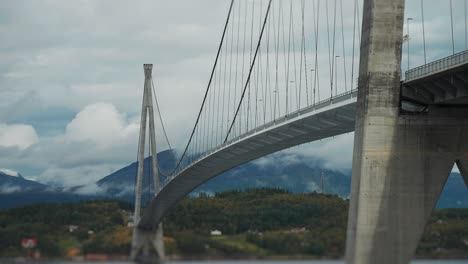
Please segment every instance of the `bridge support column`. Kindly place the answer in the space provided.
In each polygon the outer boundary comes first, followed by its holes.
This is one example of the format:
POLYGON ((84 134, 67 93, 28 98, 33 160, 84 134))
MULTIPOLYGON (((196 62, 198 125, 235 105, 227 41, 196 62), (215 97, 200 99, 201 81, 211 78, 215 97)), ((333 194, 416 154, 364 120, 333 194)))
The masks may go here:
POLYGON ((136 187, 135 203, 134 222, 135 226, 133 231, 131 255, 131 259, 140 263, 159 263, 163 261, 165 257, 164 250, 163 231, 161 222, 155 229, 142 229, 138 227, 140 221, 141 211, 141 204, 143 177, 145 143, 146 135, 147 118, 149 115, 149 141, 151 153, 154 193, 157 194, 160 189, 155 133, 153 104, 152 101, 152 64, 144 64, 145 81, 144 88, 142 108, 140 128, 140 132, 138 150, 138 165, 136 187))
POLYGON ((150 264, 155 263, 162 263, 165 258, 163 237, 163 233, 162 224, 159 224, 157 230, 145 230, 135 227, 133 234, 133 237, 131 253, 131 259, 139 263, 146 263, 150 264))
POLYGON ((428 112, 415 115, 403 115, 400 111, 400 72, 404 9, 404 0, 365 0, 361 52, 358 100, 354 146, 353 170, 346 251, 346 262, 356 264, 404 264, 409 263, 417 246, 427 221, 436 203, 454 163, 457 163, 466 180, 468 168, 468 110, 456 107, 430 107, 428 112))

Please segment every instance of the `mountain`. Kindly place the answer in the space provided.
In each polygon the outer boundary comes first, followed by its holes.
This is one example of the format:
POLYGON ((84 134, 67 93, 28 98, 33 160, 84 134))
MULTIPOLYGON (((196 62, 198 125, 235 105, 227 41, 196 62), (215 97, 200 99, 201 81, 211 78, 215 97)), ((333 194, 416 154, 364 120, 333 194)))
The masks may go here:
POLYGON ((200 193, 204 192, 210 194, 234 189, 241 190, 263 187, 288 189, 287 190, 293 193, 324 192, 330 194, 335 194, 345 198, 349 195, 350 183, 350 173, 331 170, 314 165, 310 166, 306 163, 284 164, 278 167, 278 163, 266 165, 260 165, 254 162, 242 165, 208 181, 193 192, 200 193))
MULTIPOLYGON (((118 170, 96 182, 97 186, 98 186, 106 191, 107 195, 114 198, 123 198, 124 200, 133 201, 136 176, 137 172, 137 161, 127 166, 118 170)), ((170 173, 175 166, 176 161, 176 156, 174 150, 166 150, 157 154, 159 169, 159 174, 160 182, 163 182, 166 177, 166 174, 170 173)), ((149 195, 148 190, 152 191, 153 179, 149 177, 152 175, 152 162, 150 157, 144 158, 143 181, 143 192, 149 195)))
POLYGON ((3 170, 0 173, 0 194, 5 194, 12 193, 20 191, 33 191, 44 190, 47 186, 43 184, 30 180, 25 179, 21 174, 17 173, 7 172, 3 170))
MULTIPOLYGON (((282 153, 277 153, 249 163, 241 165, 218 176, 208 181, 193 191, 190 195, 197 196, 203 193, 210 195, 229 190, 243 190, 262 187, 287 189, 291 193, 324 192, 330 194, 335 194, 343 198, 349 198, 351 182, 351 171, 341 171, 324 168, 319 160, 305 159, 298 156, 282 153)), ((135 182, 137 170, 137 163, 135 162, 105 177, 93 184, 71 188, 55 188, 33 181, 25 179, 19 174, 8 173, 0 170, 0 208, 7 208, 34 203, 69 202, 106 198, 111 199, 125 200, 130 202, 134 202, 135 182)), ((437 208, 468 208, 468 190, 460 174, 452 173, 449 177, 437 204, 437 208)), ((175 166, 177 160, 174 150, 169 150, 158 153, 158 161, 160 168, 160 182, 164 182, 167 176, 175 166)), ((150 170, 151 166, 151 159, 147 157, 144 161, 143 190, 143 204, 149 201, 154 195, 150 170)))
POLYGON ((10 208, 32 204, 39 203, 51 203, 72 202, 76 202, 84 200, 99 199, 105 198, 102 196, 86 196, 73 193, 63 189, 56 188, 52 188, 46 185, 30 180, 25 179, 21 174, 8 172, 4 171, 0 171, 0 209, 10 208))
MULTIPOLYGON (((191 195, 196 196, 202 193, 210 195, 228 190, 242 190, 262 187, 286 189, 292 193, 321 192, 338 195, 345 199, 349 197, 351 182, 351 171, 341 171, 324 168, 319 160, 303 159, 299 157, 282 153, 278 153, 234 168, 208 181, 193 191, 191 195)), ((97 182, 98 186, 105 188, 111 197, 133 201, 134 193, 134 184, 137 167, 135 162, 105 177, 97 182)), ((468 208, 468 190, 460 174, 452 173, 448 179, 437 205, 438 208, 468 208)), ((173 151, 165 151, 158 154, 160 169, 160 181, 163 182, 166 174, 175 166, 176 158, 173 151)), ((144 195, 143 201, 150 199, 152 195, 150 191, 152 187, 147 183, 151 183, 149 169, 151 162, 148 158, 144 162, 145 170, 143 182, 146 187, 143 191, 144 195)))

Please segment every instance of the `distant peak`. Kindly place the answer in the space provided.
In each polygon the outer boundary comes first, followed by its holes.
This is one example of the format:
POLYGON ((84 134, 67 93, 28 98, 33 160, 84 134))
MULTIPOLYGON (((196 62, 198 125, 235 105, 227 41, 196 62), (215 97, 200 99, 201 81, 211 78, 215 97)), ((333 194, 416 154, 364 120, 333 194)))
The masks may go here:
POLYGON ((20 177, 22 178, 21 174, 18 173, 18 172, 8 169, 6 169, 0 168, 0 173, 2 173, 6 175, 16 177, 20 177))

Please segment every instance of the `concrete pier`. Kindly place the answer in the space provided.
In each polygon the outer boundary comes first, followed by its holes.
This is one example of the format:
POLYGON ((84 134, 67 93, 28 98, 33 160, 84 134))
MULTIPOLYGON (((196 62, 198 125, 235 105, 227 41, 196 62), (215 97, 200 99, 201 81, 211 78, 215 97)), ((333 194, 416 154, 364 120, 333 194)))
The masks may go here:
POLYGON ((418 244, 426 223, 436 203, 454 164, 457 163, 468 184, 468 109, 461 105, 431 105, 426 112, 409 115, 400 113, 401 51, 405 0, 365 0, 361 52, 361 59, 354 147, 351 199, 348 223, 346 254, 347 264, 404 264, 409 263, 418 244))
POLYGON ((137 263, 150 264, 156 264, 163 263, 165 259, 165 255, 163 237, 163 233, 162 224, 159 224, 157 230, 145 230, 135 227, 133 233, 133 237, 131 253, 131 259, 137 263))

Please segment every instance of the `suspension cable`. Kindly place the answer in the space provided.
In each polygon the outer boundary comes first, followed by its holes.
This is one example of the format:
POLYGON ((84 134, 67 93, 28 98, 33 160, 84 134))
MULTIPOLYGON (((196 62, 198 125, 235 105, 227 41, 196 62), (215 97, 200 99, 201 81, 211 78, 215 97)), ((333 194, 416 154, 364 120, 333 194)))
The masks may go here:
POLYGON ((166 141, 168 145, 169 149, 172 149, 172 147, 170 143, 169 139, 166 132, 165 126, 163 121, 156 94, 153 79, 151 79, 153 94, 153 96, 155 101, 156 107, 160 121, 165 138, 166 141))
POLYGON ((251 76, 252 72, 261 43, 262 38, 267 20, 271 6, 272 0, 269 0, 269 2, 262 28, 257 46, 254 56, 253 60, 251 64, 248 76, 242 94, 240 101, 230 127, 227 134, 224 142, 226 143, 228 138, 236 119, 242 103, 247 88, 250 81, 251 76))
POLYGON ((183 159, 192 140, 197 126, 200 119, 201 114, 204 107, 211 84, 215 71, 219 57, 223 44, 227 27, 228 26, 232 10, 233 5, 235 0, 231 0, 230 6, 228 14, 223 31, 222 37, 219 45, 214 65, 211 74, 207 87, 201 107, 199 111, 195 125, 192 131, 191 135, 183 153, 176 166, 173 172, 177 170, 179 167, 183 159))
MULTIPOLYGON (((256 2, 252 1, 252 12, 251 27, 250 34, 251 32, 250 43, 250 48, 249 63, 253 64, 252 63, 252 59, 253 39, 254 22, 255 12, 255 3, 256 2)), ((251 84, 249 79, 248 81, 248 96, 247 105, 246 124, 246 128, 247 132, 249 130, 249 126, 251 115, 251 105, 250 107, 251 101, 251 84)), ((235 113, 233 119, 234 120, 237 113, 235 113)), ((229 133, 231 131, 228 131, 228 135, 229 133)))

